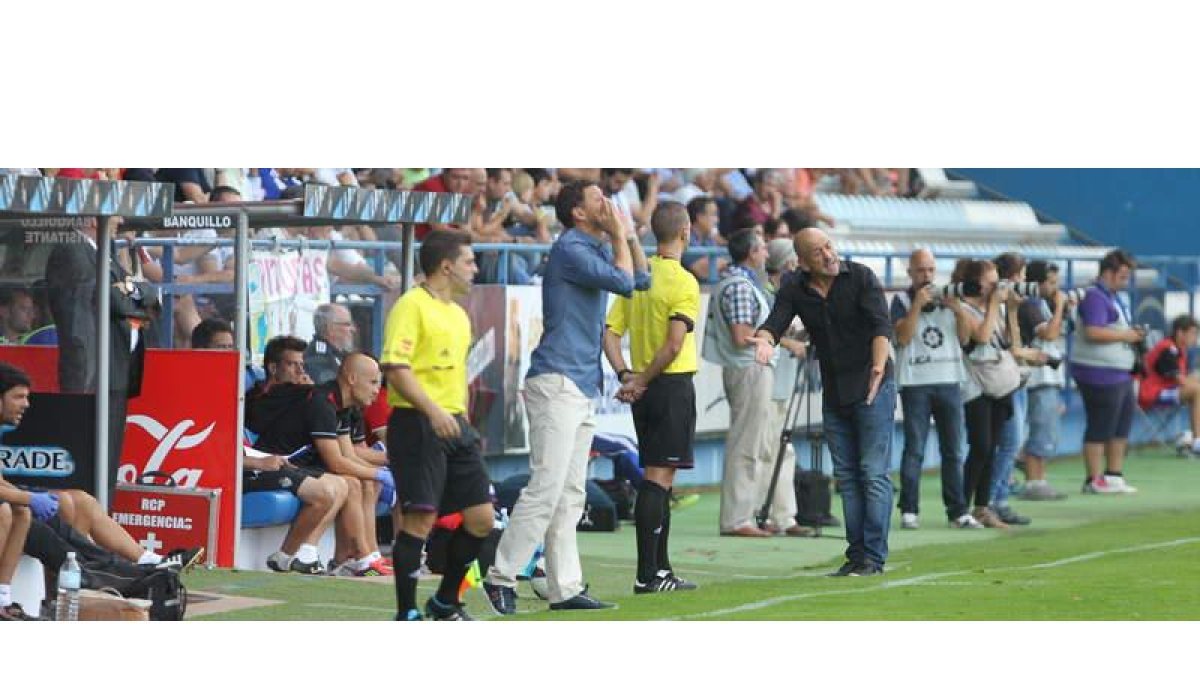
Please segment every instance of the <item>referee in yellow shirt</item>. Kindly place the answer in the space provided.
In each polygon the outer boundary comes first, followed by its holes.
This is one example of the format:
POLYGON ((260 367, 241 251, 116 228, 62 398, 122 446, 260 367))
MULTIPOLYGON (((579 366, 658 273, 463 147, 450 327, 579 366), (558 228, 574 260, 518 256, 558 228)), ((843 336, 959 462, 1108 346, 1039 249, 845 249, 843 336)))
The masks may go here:
POLYGON ((636 499, 635 516, 638 561, 634 592, 639 594, 696 589, 696 585, 675 575, 668 559, 671 490, 676 469, 693 467, 693 444, 696 420, 696 406, 693 376, 698 367, 694 331, 700 303, 699 283, 680 263, 690 238, 690 220, 684 204, 661 203, 652 214, 651 227, 658 243, 657 254, 649 260, 651 283, 648 290, 634 292, 631 298, 617 297, 607 317, 603 351, 623 384, 616 398, 632 404, 633 419, 639 446, 640 464, 646 471, 636 499), (621 349, 621 338, 629 332, 632 370, 626 366, 621 349))
POLYGON ((388 382, 388 400, 393 409, 386 428, 389 463, 396 482, 397 501, 403 513, 403 523, 393 547, 398 620, 471 620, 458 601, 458 590, 467 569, 493 525, 493 510, 489 494, 490 481, 482 458, 479 435, 465 420, 467 397, 466 363, 472 335, 469 317, 457 301, 468 294, 477 269, 469 237, 461 231, 433 231, 423 240, 419 255, 425 282, 405 293, 390 311, 385 327, 381 364, 388 382), (425 616, 417 609, 415 596, 422 551, 438 513, 461 512, 465 520, 448 544, 446 569, 437 592, 425 603, 425 616))

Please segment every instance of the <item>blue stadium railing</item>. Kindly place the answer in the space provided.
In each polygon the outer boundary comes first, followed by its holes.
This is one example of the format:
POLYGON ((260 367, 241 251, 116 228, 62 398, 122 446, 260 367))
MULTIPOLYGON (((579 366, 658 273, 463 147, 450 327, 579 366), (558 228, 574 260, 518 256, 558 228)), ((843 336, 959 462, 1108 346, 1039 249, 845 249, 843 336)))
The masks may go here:
MULTIPOLYGON (((184 246, 233 246, 233 239, 139 238, 136 243, 142 246, 160 246, 172 253, 163 255, 164 281, 161 285, 164 295, 164 313, 168 315, 173 311, 173 295, 195 294, 206 295, 232 294, 232 283, 178 283, 174 281, 173 248, 184 246)), ((1158 270, 1155 289, 1188 293, 1188 312, 1195 316, 1195 292, 1200 283, 1200 256, 1146 256, 1138 258, 1140 267, 1158 270)), ((400 242, 349 240, 271 239, 253 239, 250 244, 254 250, 293 249, 355 249, 363 252, 377 274, 383 274, 386 263, 385 252, 402 249, 400 242)), ((887 288, 897 288, 905 283, 905 272, 909 251, 876 251, 843 244, 840 248, 845 259, 882 260, 883 272, 882 284, 887 288)), ((496 284, 508 284, 509 254, 543 254, 549 251, 550 244, 474 244, 475 253, 499 253, 496 269, 496 284)), ((1052 259, 1063 263, 1063 288, 1075 287, 1077 280, 1076 266, 1083 261, 1095 265, 1103 252, 1073 256, 1047 250, 1043 256, 1035 254, 1026 257, 1052 259)), ((331 296, 352 295, 374 299, 384 294, 384 290, 373 284, 336 283, 331 288, 331 296)), ((380 353, 384 315, 383 303, 371 301, 372 331, 370 346, 373 353, 380 353)), ((725 247, 692 247, 688 253, 708 256, 711 262, 728 256, 725 247)), ((936 257, 948 259, 963 256, 963 249, 954 246, 940 247, 931 246, 936 257)), ((710 264, 707 283, 714 284, 718 281, 717 264, 710 264)), ((171 347, 173 340, 172 331, 166 331, 165 344, 171 347)), ((987 251, 988 258, 1003 250, 998 246, 994 252, 987 251)))

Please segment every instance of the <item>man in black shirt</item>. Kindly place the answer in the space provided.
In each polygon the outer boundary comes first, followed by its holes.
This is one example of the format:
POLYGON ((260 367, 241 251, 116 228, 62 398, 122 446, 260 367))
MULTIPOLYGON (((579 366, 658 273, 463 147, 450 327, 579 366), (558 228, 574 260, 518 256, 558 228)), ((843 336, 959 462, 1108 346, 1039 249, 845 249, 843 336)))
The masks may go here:
POLYGON ((368 576, 391 575, 391 569, 382 558, 367 521, 374 517, 374 506, 382 489, 395 490, 389 469, 370 464, 355 450, 355 413, 373 402, 379 390, 382 379, 377 363, 368 356, 353 353, 343 363, 335 380, 318 386, 285 383, 272 386, 247 402, 246 427, 259 435, 254 446, 264 452, 287 456, 289 462, 301 469, 332 473, 344 479, 350 490, 335 522, 337 536, 335 558, 342 563, 329 572, 338 576, 368 576))
POLYGON ((846 563, 831 576, 868 576, 882 573, 886 559, 892 488, 887 472, 891 454, 896 388, 889 354, 892 331, 882 287, 872 271, 859 263, 840 260, 830 238, 821 229, 807 228, 794 236, 800 271, 782 286, 768 320, 755 332, 756 359, 768 363, 778 342, 797 315, 809 332, 820 366, 823 385, 823 422, 834 465, 834 474, 843 503, 848 544, 846 563))

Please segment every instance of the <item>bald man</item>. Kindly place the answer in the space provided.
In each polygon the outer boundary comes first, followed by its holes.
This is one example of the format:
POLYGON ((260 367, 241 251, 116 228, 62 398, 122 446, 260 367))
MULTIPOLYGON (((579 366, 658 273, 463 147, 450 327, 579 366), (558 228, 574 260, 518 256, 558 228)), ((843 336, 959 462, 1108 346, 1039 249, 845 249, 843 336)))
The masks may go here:
POLYGON ((282 383, 273 384, 247 403, 246 427, 260 435, 255 442, 255 449, 286 457, 289 463, 314 475, 332 474, 342 479, 348 487, 344 503, 335 520, 336 546, 330 574, 337 576, 390 576, 391 569, 378 550, 374 527, 375 505, 382 490, 394 490, 394 482, 389 469, 369 462, 356 447, 365 442, 360 412, 373 401, 381 385, 380 369, 374 360, 362 354, 352 354, 343 360, 336 379, 321 385, 282 383))
POLYGON ((892 494, 892 487, 887 472, 891 452, 896 388, 889 348, 893 332, 883 291, 875 274, 868 267, 852 261, 841 261, 831 240, 821 229, 811 228, 796 233, 794 240, 800 270, 780 289, 769 317, 747 341, 755 345, 757 362, 769 364, 779 341, 798 315, 809 332, 820 365, 823 385, 823 424, 834 465, 834 474, 842 500, 847 541, 846 562, 830 576, 871 576, 883 573, 888 551, 887 542, 892 494))
POLYGON ((965 319, 961 302, 952 295, 934 300, 933 283, 936 273, 936 259, 928 249, 917 249, 910 256, 908 274, 912 283, 906 291, 893 296, 890 313, 896 332, 897 366, 896 379, 904 415, 904 446, 900 471, 901 485, 899 503, 902 529, 918 529, 920 479, 931 414, 936 424, 941 462, 942 498, 950 528, 977 529, 983 526, 969 514, 964 496, 960 449, 963 424, 963 405, 959 383, 964 379, 961 344, 969 338, 970 325, 965 319))

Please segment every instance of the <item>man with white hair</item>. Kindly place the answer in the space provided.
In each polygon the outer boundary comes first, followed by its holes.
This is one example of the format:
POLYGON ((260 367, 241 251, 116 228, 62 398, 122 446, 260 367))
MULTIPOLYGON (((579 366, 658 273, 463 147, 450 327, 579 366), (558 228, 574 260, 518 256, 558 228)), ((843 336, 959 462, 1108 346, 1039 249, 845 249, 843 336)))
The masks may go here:
POLYGON ((305 369, 315 384, 323 384, 335 379, 341 364, 345 357, 355 350, 356 326, 352 319, 349 309, 340 305, 330 303, 319 306, 314 314, 314 326, 315 334, 304 352, 305 369))

